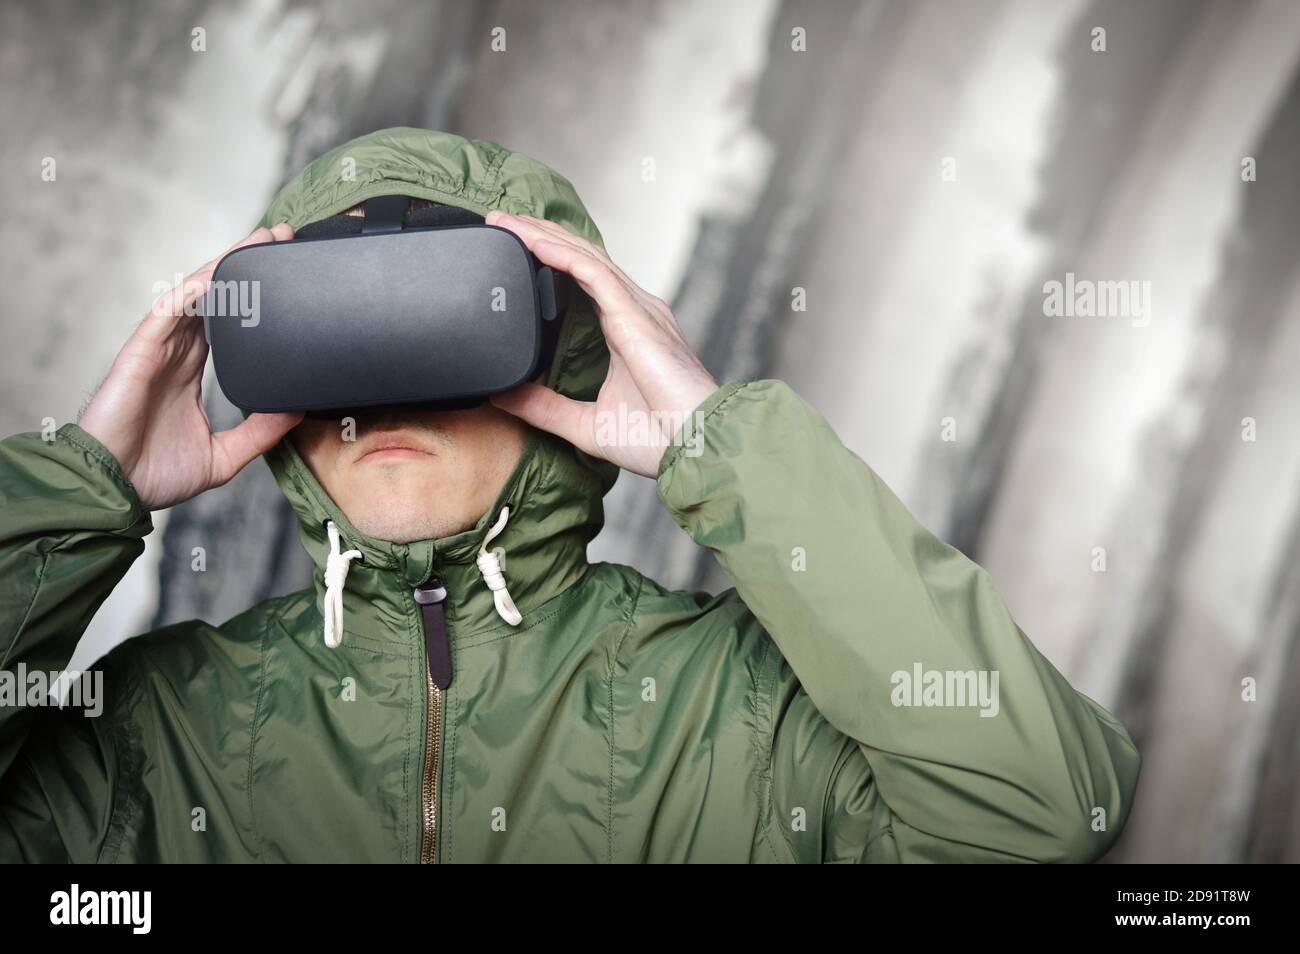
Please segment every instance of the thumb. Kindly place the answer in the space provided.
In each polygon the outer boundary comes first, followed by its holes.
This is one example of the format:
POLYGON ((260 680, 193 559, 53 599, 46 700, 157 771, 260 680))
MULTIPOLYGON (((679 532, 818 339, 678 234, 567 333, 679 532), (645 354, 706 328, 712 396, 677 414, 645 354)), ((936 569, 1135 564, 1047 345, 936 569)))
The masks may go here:
POLYGON ((302 412, 283 413, 254 413, 236 427, 213 435, 213 457, 212 486, 219 486, 226 483, 256 457, 275 446, 290 430, 303 420, 305 416, 302 412))
POLYGON ((528 383, 507 392, 491 396, 491 403, 537 428, 560 437, 587 453, 596 456, 601 456, 594 443, 590 423, 594 404, 578 401, 561 395, 549 388, 538 384, 528 383))

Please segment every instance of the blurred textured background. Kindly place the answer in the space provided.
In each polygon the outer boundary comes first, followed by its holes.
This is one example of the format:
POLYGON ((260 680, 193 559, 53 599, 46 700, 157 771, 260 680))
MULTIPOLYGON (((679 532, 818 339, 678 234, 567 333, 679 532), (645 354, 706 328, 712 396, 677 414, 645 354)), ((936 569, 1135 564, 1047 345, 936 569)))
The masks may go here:
MULTIPOLYGON (((881 474, 926 524, 991 570, 1022 627, 1070 679, 1126 722, 1146 757, 1137 807, 1112 861, 1300 861, 1300 261, 1300 5, 1286 0, 980 0, 976 2, 684 2, 423 2, 65 3, 44 1, 0 5, 2 351, 0 355, 0 430, 7 434, 71 419, 153 297, 152 286, 203 262, 249 230, 278 184, 316 154, 355 135, 389 125, 424 125, 500 142, 552 165, 576 183, 622 268, 667 301, 718 378, 783 377, 827 415, 845 442, 881 474), (1070 272, 1083 279, 1150 282, 1150 321, 1045 318, 1044 283, 1070 272), (792 310, 792 288, 805 289, 806 311, 792 310), (1255 701, 1243 701, 1243 679, 1257 680, 1255 701), (57 161, 55 182, 40 175, 47 156, 57 161)), ((97 617, 77 661, 155 624, 199 616, 219 623, 261 597, 306 585, 307 564, 268 471, 256 464, 229 486, 159 517, 146 554, 97 617), (207 573, 189 572, 191 545, 208 549, 207 573)), ((591 556, 631 563, 671 585, 720 589, 726 581, 660 511, 650 482, 624 476, 607 501, 608 525, 591 556)), ((213 418, 233 419, 214 394, 213 418)))

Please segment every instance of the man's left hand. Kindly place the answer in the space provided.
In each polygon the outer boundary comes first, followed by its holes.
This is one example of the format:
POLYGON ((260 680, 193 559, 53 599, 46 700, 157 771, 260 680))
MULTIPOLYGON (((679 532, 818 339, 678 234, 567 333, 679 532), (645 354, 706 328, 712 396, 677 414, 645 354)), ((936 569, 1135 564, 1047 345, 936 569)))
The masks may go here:
POLYGON ((601 248, 549 221, 493 211, 486 216, 487 224, 505 228, 517 235, 541 263, 571 275, 592 301, 611 354, 609 371, 595 402, 575 401, 539 384, 527 384, 491 399, 493 403, 536 427, 559 436, 586 453, 643 476, 654 477, 666 448, 689 415, 719 386, 688 345, 668 305, 630 280, 601 248))

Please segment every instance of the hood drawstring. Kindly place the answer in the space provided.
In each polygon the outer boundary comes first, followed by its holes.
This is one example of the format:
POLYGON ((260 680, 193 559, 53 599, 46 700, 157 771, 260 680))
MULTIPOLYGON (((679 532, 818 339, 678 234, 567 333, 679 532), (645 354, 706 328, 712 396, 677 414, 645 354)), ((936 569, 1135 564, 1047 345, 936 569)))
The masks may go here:
POLYGON ((325 593, 324 598, 324 641, 328 648, 335 649, 341 645, 343 630, 343 591, 351 561, 362 557, 361 551, 356 549, 340 552, 340 535, 337 527, 333 521, 327 521, 326 526, 330 547, 324 572, 325 593))
POLYGON ((496 610, 502 619, 513 626, 519 625, 522 619, 507 589, 500 562, 495 553, 487 550, 488 544, 504 530, 509 517, 509 508, 504 506, 494 526, 489 530, 480 546, 476 562, 484 581, 492 591, 496 610))
MULTIPOLYGON (((341 551, 340 532, 333 521, 327 521, 326 526, 330 547, 324 572, 324 641, 329 648, 336 649, 341 645, 343 632, 343 592, 351 561, 362 557, 361 551, 356 549, 341 551)), ((494 605, 500 617, 512 626, 521 624, 522 616, 511 598, 497 555, 486 548, 504 529, 509 517, 509 507, 502 509, 497 521, 484 537, 475 561, 484 581, 493 592, 494 605)))

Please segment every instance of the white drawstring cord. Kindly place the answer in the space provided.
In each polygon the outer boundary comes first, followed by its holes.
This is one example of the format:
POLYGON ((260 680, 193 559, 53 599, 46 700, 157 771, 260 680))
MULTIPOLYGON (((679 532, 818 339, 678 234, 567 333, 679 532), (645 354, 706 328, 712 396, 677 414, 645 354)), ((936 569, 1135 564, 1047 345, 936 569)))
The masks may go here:
POLYGON ((361 551, 356 549, 340 552, 340 535, 334 521, 327 521, 326 525, 330 547, 324 572, 325 591, 324 598, 324 641, 328 648, 335 649, 341 645, 343 632, 343 596, 344 586, 351 561, 362 557, 361 551))
POLYGON ((496 554, 487 550, 488 544, 504 530, 509 517, 509 507, 504 507, 501 512, 494 526, 489 530, 480 546, 476 562, 484 581, 492 591, 496 610, 503 620, 513 626, 519 625, 522 619, 507 589, 501 566, 496 554))
MULTIPOLYGON (((324 598, 324 641, 329 648, 336 649, 341 645, 343 632, 343 592, 351 561, 362 557, 361 551, 356 549, 342 551, 339 530, 332 520, 325 523, 330 547, 324 572, 325 591, 324 598)), ((509 507, 502 509, 497 521, 484 537, 477 554, 476 563, 484 581, 493 592, 494 605, 500 617, 512 626, 521 624, 522 617, 510 596, 498 557, 486 548, 503 531, 509 518, 509 507)))

